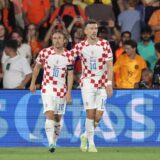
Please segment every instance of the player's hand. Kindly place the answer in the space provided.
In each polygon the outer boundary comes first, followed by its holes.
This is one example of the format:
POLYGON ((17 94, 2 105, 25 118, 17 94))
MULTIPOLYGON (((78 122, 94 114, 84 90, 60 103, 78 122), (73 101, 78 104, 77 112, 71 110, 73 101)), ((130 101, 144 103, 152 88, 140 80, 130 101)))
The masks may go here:
POLYGON ((36 89, 36 85, 31 84, 29 88, 32 93, 35 93, 36 89))
POLYGON ((107 97, 111 97, 113 94, 113 90, 112 85, 107 85, 106 88, 107 97))
POLYGON ((72 102, 72 100, 71 93, 69 92, 66 93, 66 98, 67 104, 71 104, 72 102))

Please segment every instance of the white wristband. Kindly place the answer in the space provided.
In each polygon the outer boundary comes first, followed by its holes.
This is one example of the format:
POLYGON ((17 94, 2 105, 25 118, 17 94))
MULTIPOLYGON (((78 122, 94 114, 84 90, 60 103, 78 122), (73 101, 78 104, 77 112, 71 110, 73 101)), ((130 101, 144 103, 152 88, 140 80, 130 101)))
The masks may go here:
POLYGON ((109 80, 107 83, 107 85, 112 85, 112 81, 109 80))

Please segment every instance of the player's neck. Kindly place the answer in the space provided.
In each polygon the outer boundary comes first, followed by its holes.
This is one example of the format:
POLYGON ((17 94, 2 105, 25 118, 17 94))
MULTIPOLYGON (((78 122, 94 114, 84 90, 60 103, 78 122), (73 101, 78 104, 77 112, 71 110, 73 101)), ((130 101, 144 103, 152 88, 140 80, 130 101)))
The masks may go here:
POLYGON ((89 38, 87 40, 90 45, 94 45, 97 44, 98 38, 93 39, 89 38))
POLYGON ((55 48, 55 53, 58 54, 62 54, 64 52, 64 48, 55 48))

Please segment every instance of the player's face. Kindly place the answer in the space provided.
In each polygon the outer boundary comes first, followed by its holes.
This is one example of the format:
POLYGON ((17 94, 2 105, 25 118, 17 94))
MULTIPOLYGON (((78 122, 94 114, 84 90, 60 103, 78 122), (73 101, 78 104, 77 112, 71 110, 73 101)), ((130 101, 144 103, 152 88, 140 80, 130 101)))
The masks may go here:
POLYGON ((88 24, 85 29, 85 33, 87 36, 87 38, 94 40, 97 38, 98 29, 98 25, 96 24, 88 24))
POLYGON ((52 42, 54 47, 58 49, 63 48, 65 43, 65 39, 63 34, 59 33, 54 33, 52 36, 52 42))

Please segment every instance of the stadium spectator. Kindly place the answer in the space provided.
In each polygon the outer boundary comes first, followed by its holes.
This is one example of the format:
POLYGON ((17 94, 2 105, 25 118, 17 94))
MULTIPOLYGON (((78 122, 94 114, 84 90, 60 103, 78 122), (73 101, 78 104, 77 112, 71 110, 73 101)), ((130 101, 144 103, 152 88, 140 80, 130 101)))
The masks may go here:
POLYGON ((14 29, 10 35, 11 39, 13 39, 17 41, 18 42, 18 46, 17 53, 18 54, 27 59, 28 63, 31 64, 32 55, 31 50, 30 44, 29 46, 28 44, 23 42, 24 38, 23 30, 19 28, 15 28, 17 29, 14 29))
POLYGON ((137 4, 137 0, 128 0, 127 5, 128 3, 128 6, 126 10, 122 11, 118 17, 118 24, 121 28, 121 32, 128 31, 130 31, 132 35, 132 39, 134 39, 137 43, 140 39, 140 35, 141 23, 141 17, 139 11, 138 12, 135 8, 137 4))
MULTIPOLYGON (((10 35, 10 38, 17 41, 18 43, 17 54, 21 56, 22 57, 26 58, 29 65, 31 64, 32 55, 31 52, 31 48, 28 44, 24 43, 23 42, 23 31, 19 28, 15 29, 14 29, 10 35)), ((4 63, 9 57, 5 52, 5 50, 3 53, 1 62, 4 63)))
POLYGON ((158 89, 160 89, 160 43, 156 43, 155 45, 156 53, 158 59, 156 63, 154 68, 153 81, 153 88, 158 89))
POLYGON ((63 115, 65 111, 66 99, 70 104, 71 100, 71 91, 73 80, 73 67, 72 62, 73 62, 70 58, 68 51, 64 49, 64 46, 66 42, 66 34, 61 30, 57 30, 53 32, 52 37, 52 41, 53 45, 49 47, 42 50, 39 54, 36 60, 36 64, 33 71, 32 79, 30 87, 31 92, 35 92, 36 87, 35 83, 39 72, 42 67, 44 68, 44 73, 41 92, 44 109, 44 113, 46 117, 45 127, 46 133, 49 143, 49 149, 50 153, 55 151, 56 143, 58 136, 59 136, 62 125, 61 120, 63 115), (67 87, 66 84, 66 74, 68 70, 68 74, 67 87))
POLYGON ((143 3, 145 7, 144 14, 145 18, 144 16, 145 24, 147 25, 151 16, 152 16, 153 12, 154 12, 159 9, 160 5, 160 1, 158 0, 142 0, 143 3))
POLYGON ((148 25, 151 27, 154 34, 154 39, 155 43, 160 42, 160 19, 159 21, 160 13, 160 9, 159 9, 155 11, 154 11, 149 20, 148 25))
POLYGON ((151 28, 147 26, 146 26, 142 28, 141 33, 141 41, 139 42, 137 47, 138 51, 138 52, 143 59, 144 57, 144 59, 147 63, 148 68, 153 71, 157 58, 156 57, 154 43, 151 38, 152 32, 151 28))
POLYGON ((25 89, 26 84, 30 81, 31 77, 31 75, 32 71, 30 66, 25 58, 18 55, 17 52, 18 44, 16 40, 9 40, 7 41, 6 41, 4 50, 6 54, 9 58, 6 59, 3 64, 3 88, 8 89, 25 89))
POLYGON ((85 8, 85 13, 88 18, 93 19, 94 19, 99 22, 99 21, 103 21, 107 23, 108 23, 109 20, 115 21, 115 18, 114 13, 112 9, 112 6, 111 5, 107 5, 103 4, 101 0, 95 0, 95 2, 93 4, 89 5, 85 8))
POLYGON ((26 29, 26 42, 29 43, 27 44, 31 46, 32 56, 33 59, 35 59, 35 58, 39 52, 42 48, 42 44, 43 42, 41 43, 38 39, 38 33, 39 35, 38 29, 37 29, 35 24, 29 24, 26 29))
POLYGON ((78 43, 82 40, 84 40, 85 37, 83 29, 84 23, 84 22, 83 18, 79 17, 74 17, 73 21, 72 22, 68 28, 69 34, 70 32, 71 40, 72 42, 71 47, 75 47, 73 46, 78 43))
POLYGON ((58 6, 59 8, 60 2, 59 0, 49 0, 50 2, 50 14, 52 14, 55 10, 58 6))
MULTIPOLYGON (((43 47, 47 47, 51 45, 52 43, 51 36, 53 31, 56 30, 63 30, 66 34, 67 36, 68 34, 68 32, 63 21, 61 19, 57 18, 56 18, 53 23, 52 23, 45 36, 43 42, 43 47)), ((69 42, 66 42, 66 46, 67 44, 69 42)))
POLYGON ((73 2, 72 4, 73 0, 66 0, 63 2, 65 2, 64 4, 57 8, 53 14, 51 15, 50 22, 51 23, 58 17, 62 20, 63 20, 66 26, 67 29, 68 27, 71 23, 73 19, 75 16, 79 16, 83 18, 85 21, 86 17, 82 8, 81 10, 81 7, 73 4, 73 2))
POLYGON ((23 0, 23 13, 24 17, 25 25, 31 24, 31 23, 36 25, 36 26, 39 30, 39 38, 42 39, 43 39, 46 32, 48 26, 47 22, 50 14, 50 1, 48 0, 34 0, 34 4, 32 0, 23 0))
POLYGON ((94 131, 100 120, 103 114, 105 103, 107 96, 110 97, 112 94, 112 52, 108 41, 101 39, 97 38, 98 29, 98 25, 96 21, 92 20, 89 20, 85 23, 84 28, 84 33, 86 34, 87 38, 87 39, 75 45, 75 47, 71 50, 71 54, 75 57, 79 56, 81 58, 82 66, 82 74, 80 83, 82 94, 84 107, 86 111, 86 123, 85 127, 86 131, 81 135, 81 142, 80 149, 84 152, 88 151, 87 150, 87 142, 89 142, 89 145, 88 152, 97 152, 97 150, 94 143, 94 131))
POLYGON ((152 89, 153 87, 152 83, 153 77, 153 73, 150 69, 146 68, 142 70, 142 73, 140 82, 136 83, 135 82, 135 87, 133 88, 146 89, 152 89))
POLYGON ((124 49, 126 53, 119 56, 117 60, 114 65, 114 74, 119 76, 118 77, 118 78, 115 77, 115 87, 118 88, 127 88, 129 89, 134 88, 135 83, 137 83, 139 82, 141 77, 142 69, 147 68, 145 60, 140 56, 136 53, 137 43, 133 40, 129 40, 124 42, 124 49))
POLYGON ((131 32, 127 31, 125 31, 121 33, 121 39, 119 43, 119 47, 115 52, 115 58, 117 61, 117 59, 120 55, 124 53, 124 42, 128 40, 131 40, 131 32))
POLYGON ((85 0, 74 0, 73 3, 74 4, 80 6, 84 11, 87 5, 84 1, 85 0))
POLYGON ((2 57, 5 44, 5 42, 7 38, 8 32, 6 28, 3 24, 0 24, 0 88, 2 88, 2 77, 3 79, 2 71, 2 66, 1 61, 2 57))
POLYGON ((21 27, 23 30, 25 26, 23 16, 22 1, 24 0, 12 0, 14 7, 14 12, 15 16, 16 26, 21 27))
POLYGON ((0 61, 1 59, 4 48, 4 45, 8 35, 8 32, 5 26, 3 26, 5 25, 0 23, 0 61))
POLYGON ((8 0, 1 0, 0 3, 2 7, 2 14, 1 19, 2 17, 1 21, 5 26, 10 33, 13 29, 14 27, 15 29, 16 24, 14 12, 14 6, 12 1, 8 0))

